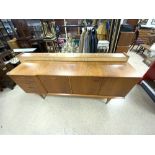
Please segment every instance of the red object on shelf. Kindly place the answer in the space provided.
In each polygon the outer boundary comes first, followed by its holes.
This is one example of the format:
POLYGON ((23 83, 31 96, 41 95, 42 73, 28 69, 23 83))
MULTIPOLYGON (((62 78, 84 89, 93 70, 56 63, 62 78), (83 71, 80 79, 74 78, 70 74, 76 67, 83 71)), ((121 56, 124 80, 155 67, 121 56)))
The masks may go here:
POLYGON ((154 62, 150 67, 146 73, 144 75, 142 79, 143 80, 155 80, 155 60, 154 62))

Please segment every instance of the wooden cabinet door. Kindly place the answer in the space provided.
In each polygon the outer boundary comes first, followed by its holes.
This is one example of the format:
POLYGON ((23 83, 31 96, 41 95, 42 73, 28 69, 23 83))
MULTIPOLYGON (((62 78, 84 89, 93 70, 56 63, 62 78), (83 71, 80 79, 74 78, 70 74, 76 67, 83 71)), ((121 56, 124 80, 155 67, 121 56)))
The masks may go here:
POLYGON ((46 94, 46 92, 42 85, 41 84, 39 80, 36 76, 23 76, 17 75, 19 76, 11 76, 11 77, 16 83, 17 84, 26 92, 29 93, 31 93, 46 94))
POLYGON ((118 96, 122 97, 125 97, 130 90, 134 87, 139 80, 140 79, 134 78, 114 78, 111 77, 107 78, 103 78, 102 81, 101 89, 100 90, 99 95, 104 96, 110 96, 117 97, 115 96, 120 97, 118 96))
POLYGON ((41 81, 41 82, 45 88, 48 93, 59 93, 62 94, 60 93, 69 94, 71 93, 70 84, 69 86, 69 81, 68 77, 58 76, 39 76, 39 78, 41 81))
POLYGON ((101 82, 101 78, 93 77, 70 77, 71 87, 73 95, 74 94, 89 95, 96 95, 98 94, 101 82))

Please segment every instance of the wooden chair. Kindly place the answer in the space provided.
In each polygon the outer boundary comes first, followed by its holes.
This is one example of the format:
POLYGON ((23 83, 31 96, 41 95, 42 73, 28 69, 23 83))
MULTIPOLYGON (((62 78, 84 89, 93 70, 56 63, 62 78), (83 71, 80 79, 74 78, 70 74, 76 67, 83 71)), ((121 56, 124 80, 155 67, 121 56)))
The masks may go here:
POLYGON ((150 50, 151 45, 155 42, 155 35, 148 34, 148 43, 146 44, 141 44, 139 50, 138 48, 137 53, 141 53, 142 55, 147 49, 148 52, 152 52, 150 50))
POLYGON ((13 89, 16 84, 15 83, 11 78, 10 80, 10 78, 7 74, 7 72, 13 69, 14 67, 12 64, 8 63, 6 64, 4 63, 7 59, 12 58, 12 55, 10 51, 6 51, 0 54, 0 91, 4 90, 2 89, 6 87, 7 87, 11 89, 13 89))
POLYGON ((30 41, 30 39, 33 37, 30 36, 28 37, 17 38, 17 42, 21 49, 22 48, 31 48, 32 47, 30 41))
POLYGON ((47 51, 50 52, 59 52, 59 50, 58 46, 57 41, 56 39, 44 39, 44 41, 46 45, 47 51))

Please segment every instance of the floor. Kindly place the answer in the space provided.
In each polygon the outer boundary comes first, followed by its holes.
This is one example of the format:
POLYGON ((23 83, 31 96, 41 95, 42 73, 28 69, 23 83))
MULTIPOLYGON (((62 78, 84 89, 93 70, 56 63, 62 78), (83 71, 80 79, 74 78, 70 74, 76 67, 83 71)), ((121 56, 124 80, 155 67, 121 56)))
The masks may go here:
MULTIPOLYGON (((130 92, 125 99, 113 99, 106 105, 102 100, 96 99, 72 97, 65 97, 47 96, 44 101, 40 96, 33 94, 27 94, 20 88, 17 85, 14 90, 6 89, 0 93, 0 134, 90 134, 155 134, 155 105, 151 99, 141 87, 137 85, 130 92)), ((142 61, 143 59, 138 55, 133 52, 129 52, 130 57, 129 62, 134 66, 143 74, 148 68, 142 61)))

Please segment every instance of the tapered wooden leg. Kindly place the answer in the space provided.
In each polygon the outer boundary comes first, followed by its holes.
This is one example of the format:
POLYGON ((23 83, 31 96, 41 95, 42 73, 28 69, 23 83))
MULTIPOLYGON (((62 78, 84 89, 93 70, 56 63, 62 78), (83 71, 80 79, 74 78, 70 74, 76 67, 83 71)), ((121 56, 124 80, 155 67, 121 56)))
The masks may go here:
POLYGON ((39 95, 44 99, 46 98, 46 95, 42 94, 39 95))
POLYGON ((104 97, 103 99, 99 99, 101 102, 106 103, 107 101, 104 97))
POLYGON ((112 99, 108 98, 107 97, 107 102, 106 100, 105 104, 109 104, 107 103, 112 99))
POLYGON ((108 102, 112 99, 109 98, 105 99, 99 99, 106 104, 108 104, 108 102))

